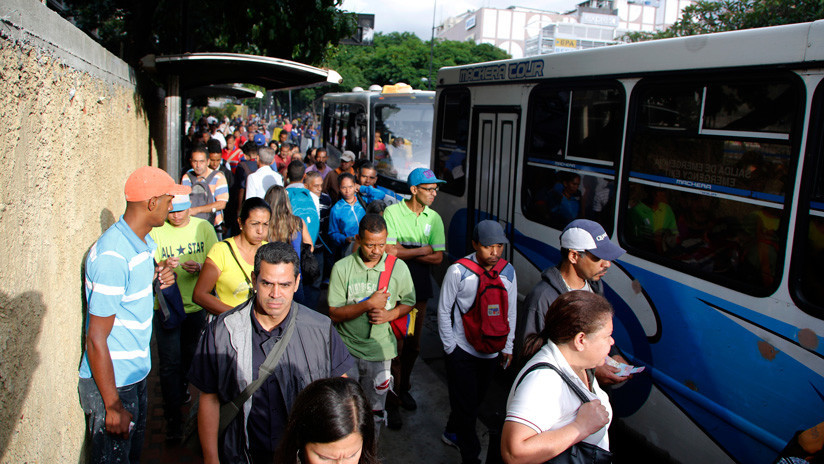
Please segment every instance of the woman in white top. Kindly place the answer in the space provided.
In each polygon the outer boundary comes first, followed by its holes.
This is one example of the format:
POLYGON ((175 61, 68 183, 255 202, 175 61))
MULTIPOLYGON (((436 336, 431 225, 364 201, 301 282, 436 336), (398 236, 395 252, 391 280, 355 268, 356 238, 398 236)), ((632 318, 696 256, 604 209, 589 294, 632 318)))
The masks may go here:
POLYGON ((552 304, 547 313, 545 327, 542 332, 528 336, 524 348, 524 357, 532 357, 519 374, 508 399, 506 420, 502 435, 502 456, 507 463, 542 463, 554 458, 575 444, 583 441, 609 452, 609 441, 607 431, 612 415, 608 397, 595 380, 592 369, 604 363, 612 345, 613 311, 606 299, 593 293, 584 291, 572 291, 560 295, 552 304), (556 367, 591 400, 583 403, 556 371, 550 368, 538 369, 527 372, 531 366, 541 362, 548 363, 556 367))

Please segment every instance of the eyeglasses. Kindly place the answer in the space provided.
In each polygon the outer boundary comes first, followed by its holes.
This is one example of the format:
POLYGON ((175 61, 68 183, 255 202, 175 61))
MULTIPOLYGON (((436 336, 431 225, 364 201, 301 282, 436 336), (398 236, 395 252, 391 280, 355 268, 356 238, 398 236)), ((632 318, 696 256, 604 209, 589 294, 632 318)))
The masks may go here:
POLYGON ((427 187, 417 186, 418 189, 420 189, 428 191, 435 191, 435 192, 439 191, 439 187, 427 187))
POLYGON ((587 250, 577 251, 575 252, 579 254, 579 255, 586 256, 591 260, 595 262, 599 262, 603 259, 599 258, 587 250))

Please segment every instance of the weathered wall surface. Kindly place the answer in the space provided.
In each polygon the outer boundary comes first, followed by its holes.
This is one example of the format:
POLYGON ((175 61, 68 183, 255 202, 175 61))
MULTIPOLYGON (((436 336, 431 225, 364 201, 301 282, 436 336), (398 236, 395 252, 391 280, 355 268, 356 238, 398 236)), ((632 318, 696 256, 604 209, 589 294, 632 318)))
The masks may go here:
POLYGON ((0 462, 77 462, 82 452, 85 425, 77 394, 77 368, 82 352, 83 315, 81 266, 87 249, 124 210, 123 185, 128 174, 141 165, 158 165, 150 140, 148 120, 130 68, 42 4, 33 0, 3 0, 0 4, 0 233, 3 245, 0 254, 0 462))

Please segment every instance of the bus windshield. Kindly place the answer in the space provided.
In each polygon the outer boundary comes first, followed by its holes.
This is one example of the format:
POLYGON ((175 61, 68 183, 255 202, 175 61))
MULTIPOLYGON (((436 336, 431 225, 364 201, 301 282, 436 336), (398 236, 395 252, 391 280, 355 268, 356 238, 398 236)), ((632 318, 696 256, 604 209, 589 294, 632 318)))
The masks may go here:
POLYGON ((429 168, 431 152, 431 132, 434 109, 430 101, 420 103, 408 103, 396 104, 380 103, 375 106, 374 117, 375 136, 374 143, 374 160, 379 174, 402 181, 406 181, 408 174, 417 167, 429 168))

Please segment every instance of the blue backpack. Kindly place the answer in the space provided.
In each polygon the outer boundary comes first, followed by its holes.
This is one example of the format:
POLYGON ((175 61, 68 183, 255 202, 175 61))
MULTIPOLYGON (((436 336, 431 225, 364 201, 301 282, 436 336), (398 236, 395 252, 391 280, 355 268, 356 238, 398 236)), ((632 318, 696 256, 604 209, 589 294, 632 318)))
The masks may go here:
POLYGON ((309 191, 307 189, 299 187, 290 187, 285 189, 288 194, 293 214, 299 217, 305 222, 311 237, 313 244, 317 241, 320 225, 320 218, 314 202, 309 191))

